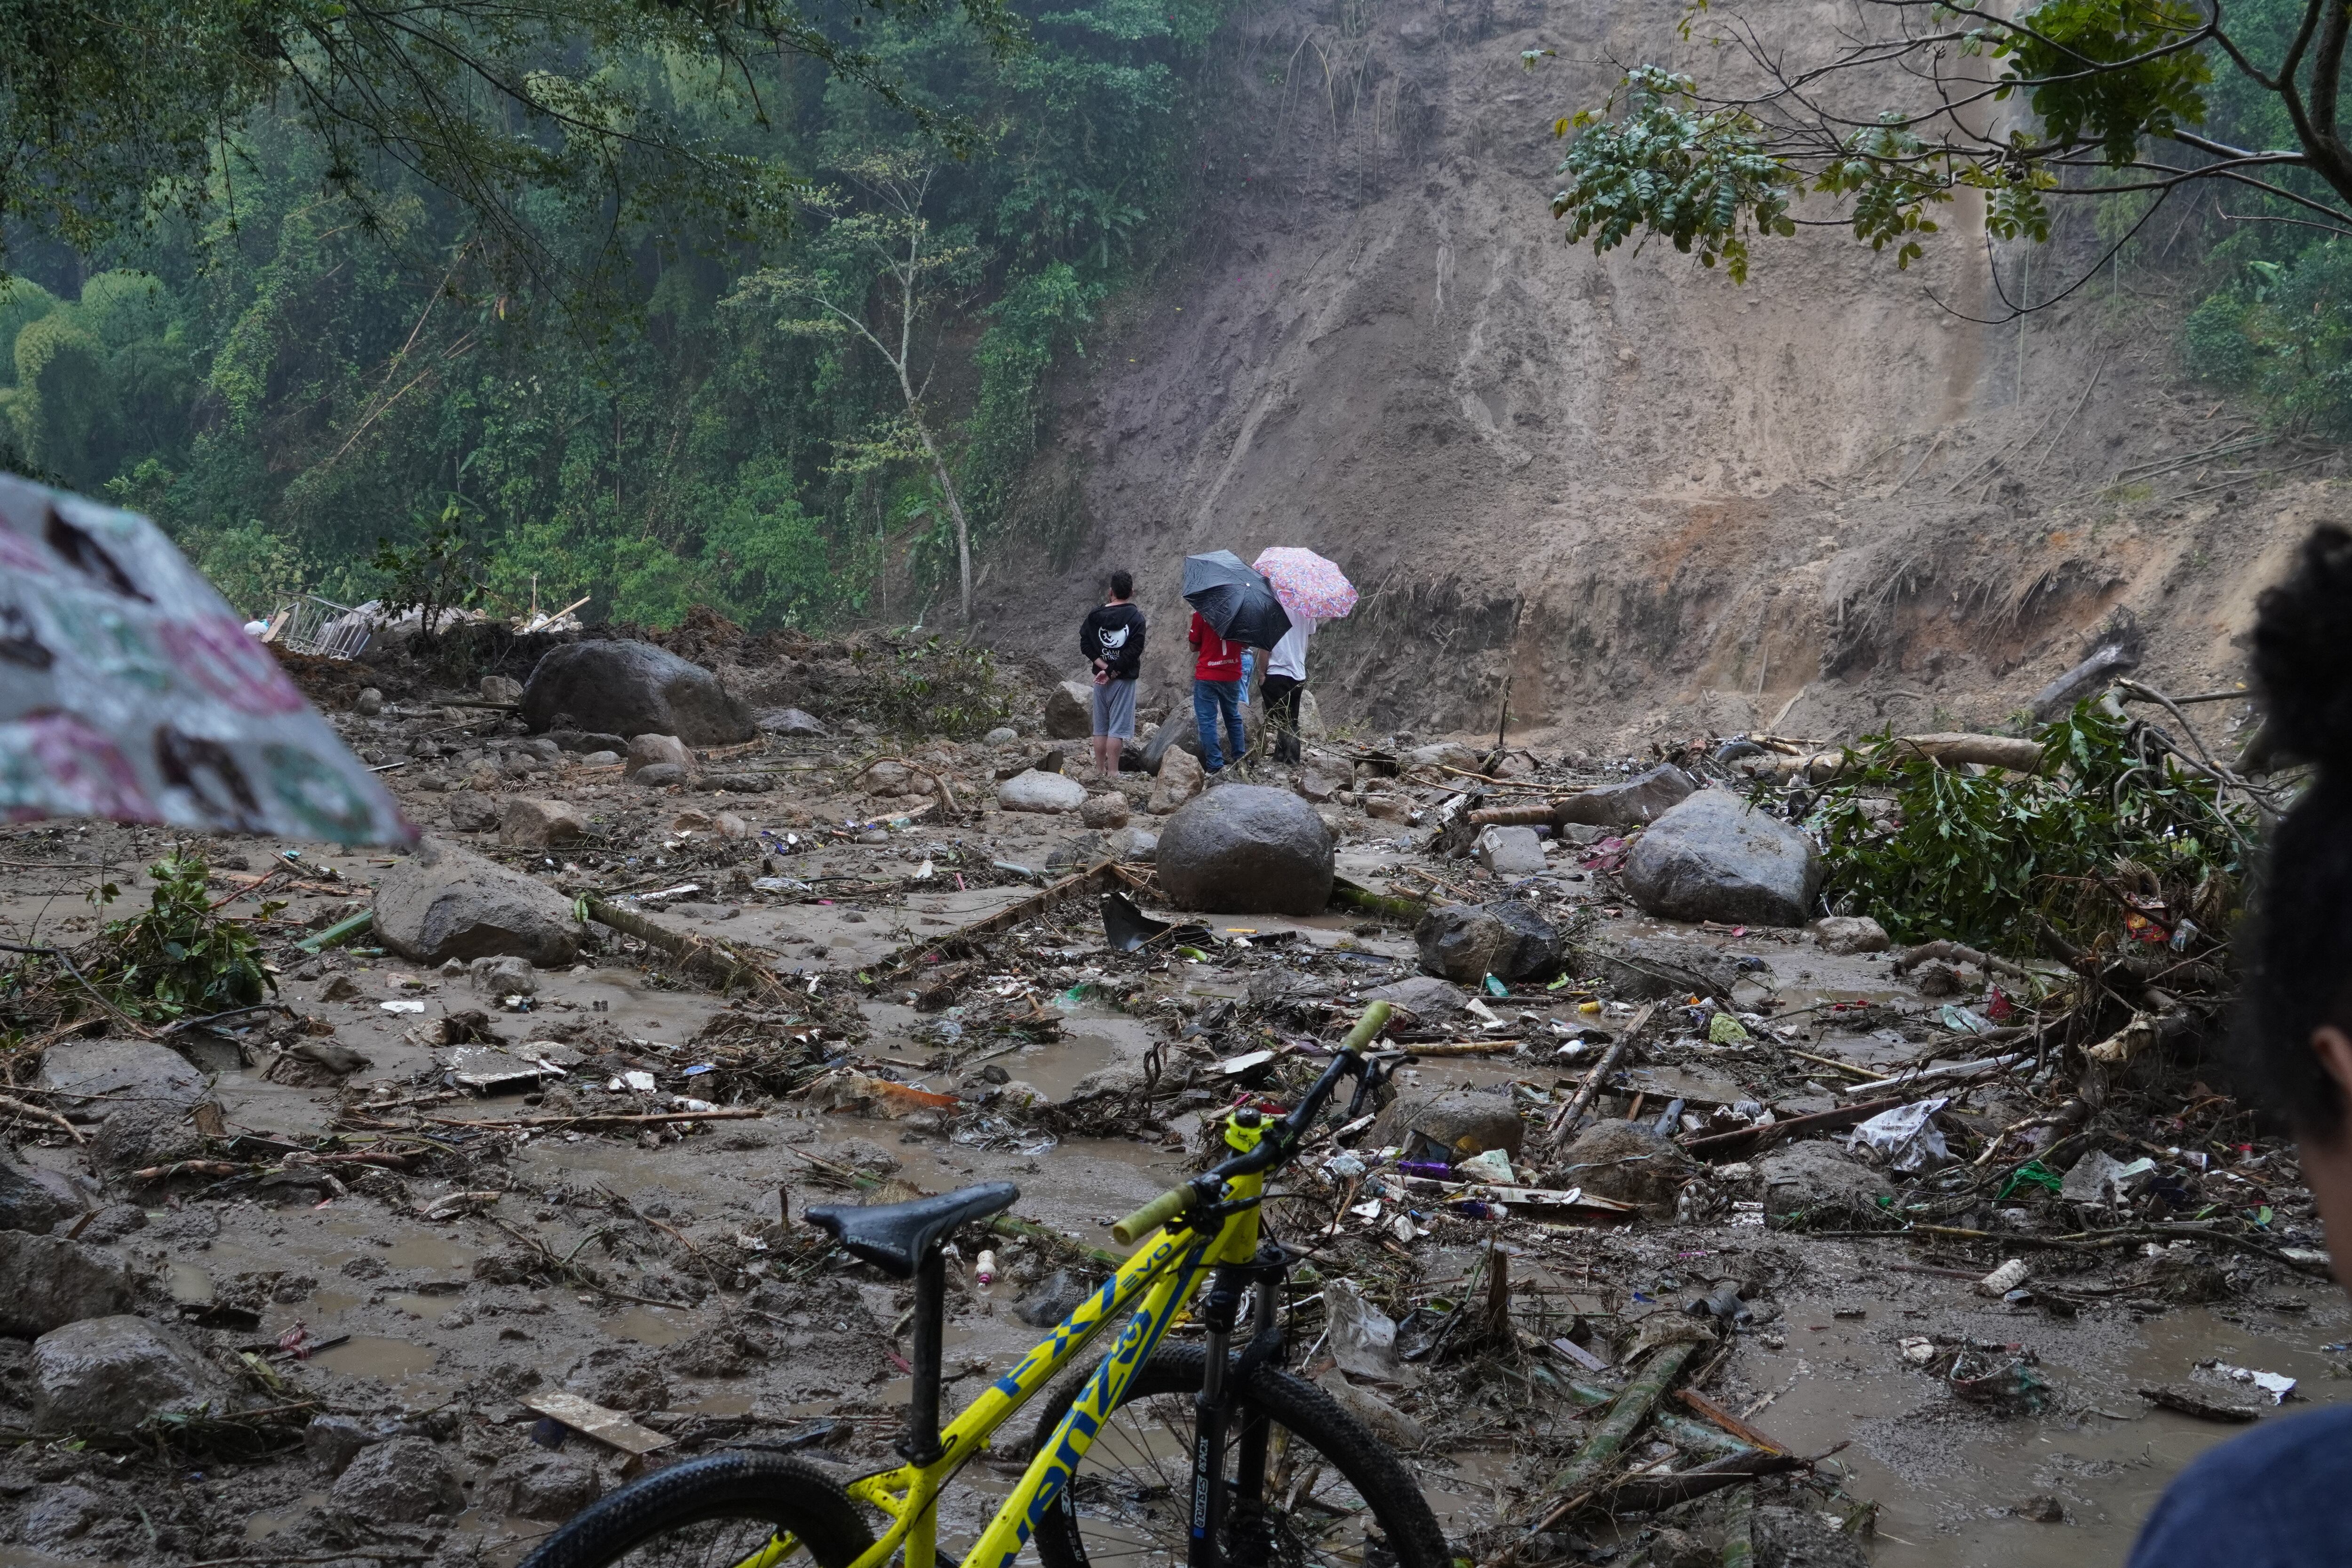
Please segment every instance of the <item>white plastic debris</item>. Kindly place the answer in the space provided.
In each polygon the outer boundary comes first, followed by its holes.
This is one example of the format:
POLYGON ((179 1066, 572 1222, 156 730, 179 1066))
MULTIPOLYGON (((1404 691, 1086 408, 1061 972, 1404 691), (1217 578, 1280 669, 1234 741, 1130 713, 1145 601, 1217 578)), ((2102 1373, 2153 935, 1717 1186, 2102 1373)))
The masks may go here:
POLYGON ((422 1014, 425 1009, 425 1002, 415 999, 395 999, 380 1003, 381 1009, 394 1014, 422 1014))
POLYGON ((1499 1149, 1484 1151, 1454 1165, 1453 1174, 1463 1180, 1507 1185, 1516 1184, 1517 1180, 1506 1152, 1499 1149))
POLYGON ((1377 1195, 1361 1203, 1351 1206, 1349 1212, 1367 1221, 1377 1221, 1381 1212, 1381 1201, 1377 1195))
POLYGON ((975 1263, 974 1276, 978 1283, 983 1286, 992 1284, 997 1275, 997 1263, 992 1249, 984 1249, 979 1254, 975 1263))
POLYGON ((2088 1205, 2122 1205, 2156 1167, 2153 1159, 2143 1157, 2125 1164, 2097 1149, 2085 1153, 2064 1175, 2059 1195, 2067 1202, 2088 1205))
POLYGON ((1858 1152, 1866 1150, 1897 1172, 1911 1173, 1935 1169, 1951 1162, 1942 1133, 1933 1126, 1933 1117, 1951 1101, 1947 1098, 1933 1098, 1894 1108, 1861 1123, 1855 1130, 1850 1145, 1858 1152))
POLYGON ((1368 1167, 1363 1158, 1353 1151, 1342 1151, 1327 1161, 1321 1168, 1322 1175, 1335 1183, 1359 1178, 1366 1173, 1368 1167))
POLYGON ((1936 1359, 1937 1348, 1932 1339, 1923 1336, 1911 1336, 1898 1340, 1898 1348, 1904 1360, 1911 1365, 1925 1366, 1936 1359))
POLYGON ((607 1082, 607 1090, 617 1091, 652 1092, 656 1087, 656 1080, 650 1072, 632 1069, 624 1071, 607 1082))
POLYGON ((2012 1258, 2005 1261, 1979 1282, 1977 1289, 1980 1293, 1989 1297, 1999 1298, 2020 1287, 2027 1278, 2030 1269, 2023 1259, 2012 1258))
POLYGON ((2256 1388, 2268 1395, 2273 1405, 2281 1404, 2293 1394, 2297 1385, 2297 1379, 2282 1374, 2231 1365, 2214 1360, 2197 1363, 2197 1370, 2219 1380, 2256 1388))

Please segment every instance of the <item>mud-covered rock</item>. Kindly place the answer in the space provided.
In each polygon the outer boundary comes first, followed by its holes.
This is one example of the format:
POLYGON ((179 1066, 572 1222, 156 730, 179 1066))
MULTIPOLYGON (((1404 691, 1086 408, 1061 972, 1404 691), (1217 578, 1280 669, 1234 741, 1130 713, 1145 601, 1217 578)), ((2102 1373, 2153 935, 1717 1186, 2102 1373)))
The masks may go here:
POLYGON ((1885 952, 1890 947, 1889 936, 1877 921, 1868 916, 1830 916, 1815 921, 1810 929, 1817 945, 1822 952, 1840 956, 1885 952))
POLYGON ((385 1523, 413 1523, 438 1514, 456 1514, 467 1506, 463 1485, 432 1440, 420 1436, 404 1436, 371 1445, 351 1460, 329 1493, 329 1505, 336 1511, 359 1521, 385 1523))
POLYGON ((1328 902, 1334 874, 1334 844, 1329 829, 1311 805, 1288 791, 1235 784, 1210 791, 1179 808, 1161 831, 1154 865, 1162 889, 1177 909, 1243 914, 1320 914, 1328 902))
POLYGON ((1763 1181, 1767 1219, 1776 1222, 1802 1218, 1816 1224, 1843 1216, 1874 1216, 1883 1213, 1879 1201, 1894 1191, 1883 1173, 1853 1158, 1837 1143, 1822 1138, 1777 1147, 1752 1162, 1763 1181))
POLYGON ((559 801, 515 796, 506 798, 499 826, 500 844, 515 847, 539 848, 576 842, 587 833, 587 822, 574 807, 559 801))
POLYGON ((1555 821, 1620 831, 1650 823, 1691 795, 1695 787, 1690 778, 1678 768, 1667 763, 1622 782, 1588 789, 1554 805, 1555 821))
POLYGON ((563 1521, 598 1500, 604 1489, 595 1467, 577 1455, 531 1447, 500 1459, 477 1489, 477 1503, 512 1517, 551 1522, 563 1521))
POLYGON ((43 1552, 68 1553, 72 1544, 116 1511, 104 1497, 85 1487, 67 1481, 38 1487, 32 1495, 24 1518, 22 1543, 43 1552))
POLYGON ((1058 814, 1080 810, 1087 801, 1087 790, 1077 781, 1062 774, 1030 769, 1012 776, 998 787, 998 806, 1007 812, 1058 814))
POLYGON ((1050 739, 1076 740, 1088 738, 1092 732, 1093 688, 1090 683, 1071 680, 1059 682, 1048 692, 1044 707, 1045 732, 1050 739))
POLYGON ((1428 973, 1468 984, 1477 984, 1489 973, 1506 982, 1542 977, 1557 967, 1561 955, 1559 932, 1534 907, 1517 900, 1501 900, 1481 905, 1453 905, 1430 911, 1416 929, 1415 938, 1423 967, 1428 973))
POLYGON ((1086 1299, 1089 1289, 1086 1282, 1069 1269, 1058 1270, 1024 1294, 1013 1310, 1022 1321, 1036 1327, 1051 1327, 1061 1322, 1086 1299))
POLYGON ((678 768, 680 777, 690 775, 694 770, 695 760, 689 748, 675 735, 665 733, 644 733, 630 739, 625 758, 623 775, 625 779, 648 784, 678 781, 667 777, 656 780, 646 780, 641 775, 650 768, 670 766, 678 768))
POLYGON ((0 1158, 0 1232, 47 1233, 57 1222, 74 1210, 65 1198, 11 1162, 0 1158))
POLYGON ((1124 795, 1115 792, 1088 795, 1080 808, 1081 820, 1088 828, 1113 829, 1126 826, 1130 817, 1130 805, 1124 795))
POLYGON ((1401 1093, 1382 1121, 1379 1142, 1400 1144, 1406 1159, 1426 1159, 1434 1155, 1457 1162, 1491 1150, 1499 1150, 1516 1160, 1523 1151, 1527 1129, 1507 1095, 1477 1089, 1454 1089, 1431 1092, 1409 1090, 1401 1093))
POLYGON ((1662 1000, 1694 994, 1728 995, 1741 973, 1736 958, 1697 940, 1670 937, 1621 939, 1578 952, 1577 969, 1620 1001, 1662 1000))
POLYGON ((532 670, 521 700, 521 716, 534 732, 547 731, 558 713, 571 713, 575 728, 633 737, 649 732, 675 736, 691 746, 718 746, 751 740, 758 733, 747 705, 729 693, 714 673, 651 644, 613 639, 577 642, 551 649, 532 670))
POLYGON ((1700 1173, 1700 1166, 1670 1140, 1645 1122, 1604 1120, 1584 1130, 1569 1147, 1552 1178, 1557 1182, 1617 1202, 1639 1205, 1646 1218, 1667 1219, 1674 1217, 1675 1199, 1684 1184, 1700 1173))
POLYGON ((45 1050, 36 1085, 49 1093, 46 1104, 104 1117, 125 1106, 144 1102, 162 1104, 184 1112, 208 1096, 205 1075, 180 1053, 152 1041, 71 1040, 54 1043, 45 1050))
POLYGON ((609 1345, 589 1352, 575 1368, 565 1384, 567 1391, 608 1407, 633 1413, 662 1407, 669 1402, 670 1390, 660 1363, 651 1356, 609 1345))
POLYGON ((789 707, 764 710, 756 716, 755 723, 762 732, 791 738, 825 738, 829 732, 822 722, 813 715, 800 709, 789 707))
POLYGON ((1451 982, 1432 975, 1413 975, 1399 981, 1369 989, 1360 994, 1365 1002, 1385 1001, 1424 1020, 1449 1019, 1464 1012, 1467 999, 1451 982))
POLYGON ((447 799, 446 810, 450 829, 461 832, 479 832, 494 830, 499 826, 500 805, 496 797, 467 789, 452 793, 447 799))
POLYGON ((648 789, 664 788, 687 783, 690 771, 673 763, 648 763, 637 769, 631 777, 631 781, 641 787, 648 789))
POLYGON ((386 948, 414 962, 427 963, 510 954, 543 966, 571 963, 577 956, 579 934, 571 904, 551 887, 469 851, 428 840, 416 853, 386 870, 376 890, 374 935, 386 948))
POLYGON ((70 1323, 122 1313, 132 1304, 135 1284, 131 1269, 114 1254, 59 1236, 36 1236, 14 1230, 0 1232, 0 1334, 32 1339, 70 1323))
POLYGON ((204 1406, 222 1407, 226 1391, 194 1350, 176 1334, 133 1315, 115 1315, 80 1321, 48 1331, 34 1342, 31 1365, 34 1428, 51 1433, 127 1434, 157 1414, 190 1414, 204 1406))
POLYGON ((89 1150, 91 1161, 102 1170, 121 1173, 199 1156, 203 1152, 204 1138, 186 1109, 153 1101, 128 1102, 109 1114, 90 1140, 89 1150))
POLYGON ((1645 911, 1673 919, 1788 926, 1802 925, 1809 918, 1824 872, 1819 851, 1804 832, 1721 789, 1697 792, 1660 816, 1646 828, 1628 856, 1622 876, 1628 891, 1645 911))

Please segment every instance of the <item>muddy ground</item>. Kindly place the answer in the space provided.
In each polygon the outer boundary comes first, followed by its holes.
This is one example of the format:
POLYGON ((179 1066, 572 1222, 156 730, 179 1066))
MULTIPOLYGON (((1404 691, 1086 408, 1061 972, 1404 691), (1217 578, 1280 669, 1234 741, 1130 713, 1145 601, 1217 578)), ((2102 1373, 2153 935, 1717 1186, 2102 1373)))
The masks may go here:
MULTIPOLYGON (((29 1342, 0 1338, 0 1563, 513 1563, 572 1509, 646 1468, 739 1442, 799 1441, 844 1472, 887 1464, 903 1401, 907 1289, 834 1251, 799 1217, 809 1205, 1012 1179, 1035 1236, 961 1238, 946 1336, 953 1401, 1038 1338, 1017 1313, 1091 1278, 1112 1220, 1196 1167, 1206 1121, 1244 1093, 1281 1100, 1375 989, 1419 973, 1412 929, 1360 914, 1209 919, 1202 955, 1111 952, 1090 896, 961 948, 939 944, 1066 871, 1127 854, 1125 888, 1164 919, 1137 840, 1152 780, 1085 781, 1127 799, 1129 828, 993 809, 996 775, 1046 757, 1034 722, 1012 741, 900 748, 850 728, 705 756, 699 779, 656 790, 528 740, 498 712, 415 700, 337 719, 428 832, 680 931, 766 955, 776 985, 730 998, 611 930, 522 997, 353 942, 309 954, 293 944, 365 908, 394 858, 242 839, 201 842, 225 915, 253 922, 288 1007, 174 1037, 212 1081, 197 1160, 134 1173, 79 1142, 103 1106, 39 1093, 36 1050, 10 1057, 14 1157, 74 1201, 56 1229, 122 1259, 142 1279, 133 1311, 184 1339, 242 1417, 212 1429, 79 1439, 35 1430, 29 1342), (526 1397, 578 1393, 672 1440, 646 1459, 540 1424, 526 1397), (570 805, 585 834, 551 847, 457 826, 518 795, 570 805), (953 798, 869 792, 877 754, 945 778, 953 798), (345 1076, 293 1047, 328 1038, 366 1060, 345 1076), (22 1110, 65 1105, 76 1132, 22 1110)), ((1743 1287, 1743 1315, 1701 1352, 1706 1397, 1794 1454, 1835 1456, 1761 1489, 1760 1561, 1936 1565, 2116 1563, 2166 1479, 2233 1426, 2151 1405, 2139 1390, 2171 1384, 2246 1404, 2208 1361, 2295 1377, 2294 1403, 2340 1399, 2352 1315, 2316 1264, 2316 1221, 2285 1149, 2221 1096, 2180 1093, 2196 1064, 2111 1087, 2097 1146, 2156 1166, 2120 1206, 2072 1203, 2030 1182, 1895 1235, 1891 1214, 1935 1191, 1848 1155, 1841 1134, 1796 1140, 1703 1173, 1664 1153, 1635 1212, 1519 1203, 1498 1220, 1460 1193, 1396 1181, 1401 1110, 1353 1142, 1369 1175, 1325 1179, 1326 1145, 1295 1168, 1269 1223, 1394 1318, 1429 1321, 1505 1258, 1514 1331, 1460 1340, 1370 1390, 1421 1428, 1416 1467, 1450 1536, 1491 1561, 1560 1500, 1543 1491, 1590 1428, 1570 1385, 1599 1386, 1721 1281, 1743 1287), (2257 1220, 2247 1245, 2200 1242, 2192 1228, 2076 1251, 2036 1242, 2144 1221, 2231 1226, 2257 1220), (2021 1295, 2003 1300, 1975 1282, 2011 1257, 2028 1266, 2021 1295)), ((1943 1009, 1999 1009, 1987 979, 1964 966, 1958 995, 1925 996, 1881 954, 1832 955, 1797 930, 1681 928, 1642 916, 1614 882, 1611 843, 1552 845, 1544 872, 1505 881, 1432 848, 1458 774, 1381 779, 1366 746, 1325 746, 1252 778, 1320 797, 1344 877, 1375 891, 1447 901, 1517 896, 1574 933, 1579 954, 1696 942, 1737 969, 1727 1009, 1664 995, 1593 1117, 1649 1122, 1679 1098, 1686 1138, 1835 1109, 1865 1077, 1988 1054, 1943 1009)), ((1608 1172, 1566 1170, 1544 1127, 1638 1008, 1631 989, 1575 977, 1422 1004, 1391 1026, 1403 1045, 1474 1047, 1403 1068, 1404 1105, 1459 1089, 1521 1121, 1520 1176, 1607 1194, 1608 1172)), ((27 825, 0 838, 0 940, 72 943, 144 899, 168 836, 143 828, 27 825)), ((1706 1503, 1675 1516, 1570 1517, 1521 1548, 1520 1562, 1660 1563, 1721 1525, 1706 1503)), ((2034 1062, 1952 1096, 1940 1125, 1957 1161, 2071 1090, 2034 1062)), ((1019 1467, 1005 1456, 973 1466, 942 1517, 943 1546, 961 1549, 1019 1467)), ((1518 783, 1595 782, 1623 766, 1539 754, 1508 763, 1518 783)), ((1297 1348, 1323 1335, 1314 1273, 1297 1289, 1297 1348)), ((1632 1463, 1691 1461, 1637 1443, 1632 1463)))

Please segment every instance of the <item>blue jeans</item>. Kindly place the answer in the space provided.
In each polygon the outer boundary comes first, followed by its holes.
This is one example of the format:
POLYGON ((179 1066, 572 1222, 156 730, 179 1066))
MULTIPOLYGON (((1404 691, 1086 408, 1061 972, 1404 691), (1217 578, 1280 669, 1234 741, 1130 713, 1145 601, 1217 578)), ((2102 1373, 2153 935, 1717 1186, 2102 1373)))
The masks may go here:
POLYGON ((1222 711, 1232 743, 1232 761, 1238 762, 1247 752, 1239 701, 1240 681, 1208 681, 1196 679, 1192 692, 1195 719, 1204 770, 1213 773, 1224 767, 1226 759, 1219 752, 1217 718, 1222 711))

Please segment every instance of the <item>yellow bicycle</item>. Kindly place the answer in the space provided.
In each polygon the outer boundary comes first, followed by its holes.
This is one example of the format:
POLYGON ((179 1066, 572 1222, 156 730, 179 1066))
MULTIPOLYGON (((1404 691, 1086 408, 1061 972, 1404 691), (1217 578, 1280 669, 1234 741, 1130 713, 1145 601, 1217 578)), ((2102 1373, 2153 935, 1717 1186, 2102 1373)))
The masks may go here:
POLYGON ((533 1552, 523 1567, 769 1568, 802 1558, 822 1568, 883 1568, 903 1551, 905 1568, 937 1568, 937 1500, 949 1481, 1107 1325, 1125 1314, 1125 1329, 1101 1363, 1046 1403, 1026 1471, 961 1560, 961 1568, 1008 1568, 1031 1542, 1047 1568, 1082 1568, 1117 1559, 1150 1568, 1295 1568, 1311 1563, 1369 1568, 1447 1568, 1445 1539, 1405 1464, 1326 1394, 1282 1367, 1281 1300, 1292 1255, 1260 1233, 1260 1202, 1266 1177, 1290 1160, 1345 1076, 1357 1079, 1347 1120, 1367 1107, 1384 1068, 1360 1053, 1386 1020, 1388 1005, 1376 1003, 1357 1024, 1313 1089, 1279 1121, 1241 1110, 1224 1121, 1230 1157, 1114 1226, 1116 1239, 1141 1244, 1110 1279, 942 1429, 940 1420, 944 1275, 940 1247, 958 1226, 1005 1210, 1019 1195, 1012 1184, 991 1184, 912 1203, 809 1211, 853 1255, 916 1285, 910 1421, 898 1466, 843 1483, 793 1455, 738 1450, 680 1464, 633 1482, 573 1518, 533 1552), (1204 1344, 1162 1348, 1163 1334, 1195 1292, 1204 1344))

